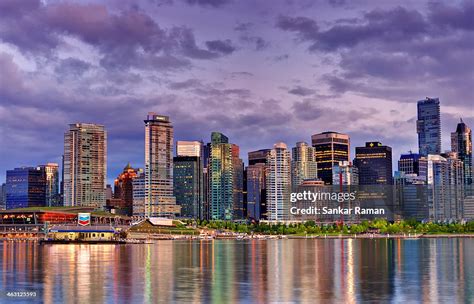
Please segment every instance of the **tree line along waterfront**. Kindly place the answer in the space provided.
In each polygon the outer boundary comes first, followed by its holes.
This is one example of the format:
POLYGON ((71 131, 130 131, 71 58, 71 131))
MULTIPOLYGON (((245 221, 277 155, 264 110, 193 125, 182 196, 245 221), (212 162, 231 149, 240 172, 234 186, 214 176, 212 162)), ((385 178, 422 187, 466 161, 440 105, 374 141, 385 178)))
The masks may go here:
POLYGON ((309 221, 302 223, 296 223, 286 224, 282 223, 270 224, 264 222, 254 223, 238 223, 231 221, 224 221, 188 220, 187 224, 192 225, 199 229, 209 229, 225 231, 229 231, 237 233, 275 235, 303 235, 338 234, 348 235, 374 233, 372 234, 474 234, 474 222, 460 223, 447 223, 421 222, 414 220, 404 220, 397 222, 390 222, 384 219, 379 219, 372 221, 364 221, 358 224, 347 224, 339 223, 325 224, 309 221))

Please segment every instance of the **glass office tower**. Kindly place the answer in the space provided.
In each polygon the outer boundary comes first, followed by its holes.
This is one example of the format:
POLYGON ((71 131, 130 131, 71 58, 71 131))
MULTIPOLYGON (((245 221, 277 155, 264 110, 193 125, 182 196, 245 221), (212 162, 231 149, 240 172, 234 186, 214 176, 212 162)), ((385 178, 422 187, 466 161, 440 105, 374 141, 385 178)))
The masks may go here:
POLYGON ((202 204, 202 168, 201 161, 199 156, 178 156, 173 158, 173 164, 174 196, 175 194, 177 204, 181 206, 181 216, 184 217, 197 219, 201 218, 202 210, 201 212, 202 204))
POLYGON ((332 169, 334 165, 338 165, 340 161, 349 161, 350 155, 350 139, 348 135, 335 132, 324 132, 322 133, 312 135, 312 145, 315 149, 317 168, 317 176, 327 184, 332 184, 332 178, 333 176, 332 169))
POLYGON ((29 207, 42 207, 46 205, 46 184, 45 171, 39 167, 23 167, 21 168, 16 168, 13 170, 7 170, 6 175, 6 209, 22 208, 29 207))
POLYGON ((46 206, 59 206, 61 202, 59 190, 60 181, 59 180, 59 165, 56 163, 47 163, 49 164, 39 166, 44 172, 45 176, 46 188, 46 206))
POLYGON ((209 188, 209 218, 212 220, 233 220, 234 204, 234 178, 233 145, 229 143, 228 139, 224 134, 217 132, 212 132, 211 137, 211 141, 208 170, 209 188))
POLYGON ((417 127, 419 150, 419 154, 426 156, 429 154, 441 154, 441 129, 440 106, 440 102, 438 98, 432 98, 426 97, 426 99, 418 101, 417 106, 417 112, 418 118, 417 123, 417 127))
POLYGON ((359 176, 359 185, 393 185, 392 168, 392 151, 391 147, 385 146, 378 142, 367 142, 365 147, 356 147, 356 156, 354 160, 354 165, 357 167, 359 176))

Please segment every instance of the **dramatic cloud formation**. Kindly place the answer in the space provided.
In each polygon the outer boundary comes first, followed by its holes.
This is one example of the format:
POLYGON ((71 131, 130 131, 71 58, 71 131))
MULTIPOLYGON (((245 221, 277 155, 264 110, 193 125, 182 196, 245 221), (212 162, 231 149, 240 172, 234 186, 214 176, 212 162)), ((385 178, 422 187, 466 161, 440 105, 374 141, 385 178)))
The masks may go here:
POLYGON ((60 161, 63 150, 63 134, 72 122, 90 122, 104 124, 108 132, 108 154, 109 182, 113 179, 129 160, 136 167, 143 167, 143 119, 149 110, 169 115, 174 125, 176 140, 209 140, 211 131, 221 131, 240 147, 244 160, 248 151, 270 147, 277 141, 285 141, 290 147, 302 140, 309 142, 311 134, 331 130, 350 133, 353 148, 370 140, 379 140, 394 147, 394 159, 407 150, 417 150, 416 133, 416 101, 428 96, 441 98, 442 108, 443 149, 449 149, 449 136, 460 116, 472 127, 474 123, 472 96, 474 79, 474 3, 470 1, 441 2, 369 1, 358 3, 340 0, 259 2, 218 0, 108 1, 75 1, 5 0, 0 2, 0 112, 1 132, 0 183, 5 177, 5 170, 18 166, 60 161))

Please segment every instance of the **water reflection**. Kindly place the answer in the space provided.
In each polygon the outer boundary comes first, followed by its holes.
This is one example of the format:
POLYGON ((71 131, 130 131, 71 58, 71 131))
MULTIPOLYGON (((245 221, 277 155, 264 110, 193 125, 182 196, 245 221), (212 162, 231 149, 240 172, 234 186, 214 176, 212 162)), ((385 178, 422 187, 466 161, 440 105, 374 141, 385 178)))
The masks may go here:
MULTIPOLYGON (((155 244, 127 245, 39 245, 27 242, 17 243, 7 241, 0 243, 1 257, 0 285, 3 291, 37 291, 36 301, 46 303, 107 302, 111 303, 204 302, 220 303, 227 302, 343 302, 348 303, 392 301, 397 302, 461 302, 472 303, 474 299, 474 239, 376 240, 302 240, 242 241, 161 241, 155 244)), ((7 298, 2 294, 1 303, 7 298)))

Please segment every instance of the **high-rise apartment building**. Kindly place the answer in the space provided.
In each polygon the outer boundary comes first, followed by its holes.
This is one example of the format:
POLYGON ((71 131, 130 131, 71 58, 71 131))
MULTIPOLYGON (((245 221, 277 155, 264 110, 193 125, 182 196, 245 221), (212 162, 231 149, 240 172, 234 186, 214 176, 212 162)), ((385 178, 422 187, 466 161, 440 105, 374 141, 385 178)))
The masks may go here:
POLYGON ((176 199, 173 193, 173 127, 169 117, 150 112, 144 121, 145 125, 145 192, 144 209, 144 214, 133 214, 146 217, 173 217, 180 214, 180 206, 176 204, 176 199))
POLYGON ((440 102, 438 98, 432 98, 426 97, 426 99, 418 101, 417 106, 417 114, 418 118, 417 123, 417 127, 419 150, 419 154, 426 156, 429 154, 441 154, 441 129, 440 106, 440 102))
POLYGON ((13 170, 7 170, 6 175, 6 209, 33 207, 43 207, 46 203, 46 186, 45 171, 39 167, 24 167, 20 168, 16 168, 13 170))
POLYGON ((275 144, 273 148, 267 156, 268 172, 266 183, 267 208, 267 219, 273 221, 280 221, 289 219, 291 184, 291 160, 290 153, 285 143, 280 142, 275 144))
POLYGON ((245 219, 246 215, 246 207, 244 203, 244 199, 243 195, 244 187, 243 183, 244 181, 244 165, 242 160, 240 157, 240 149, 238 145, 232 144, 232 152, 233 188, 233 220, 240 220, 245 219))
POLYGON ((311 179, 317 179, 317 166, 316 159, 315 148, 311 146, 304 142, 297 142, 295 147, 292 148, 292 160, 291 164, 292 184, 293 190, 295 193, 297 188, 304 180, 311 179))
POLYGON ((326 183, 324 184, 332 184, 332 176, 333 178, 332 170, 333 166, 338 164, 341 161, 350 161, 350 139, 348 135, 335 132, 324 132, 322 133, 312 135, 312 145, 315 149, 318 177, 326 183))
POLYGON ((356 147, 356 156, 354 160, 354 165, 357 167, 359 176, 359 185, 393 185, 392 168, 392 151, 391 147, 382 145, 380 142, 366 142, 365 147, 356 147))
POLYGON ((458 220, 462 218, 463 212, 464 186, 464 175, 462 162, 457 157, 456 153, 452 152, 440 155, 428 155, 422 162, 427 162, 426 181, 428 188, 428 200, 430 220, 458 220))
MULTIPOLYGON (((464 172, 464 181, 466 185, 470 187, 473 183, 473 179, 472 154, 472 131, 462 120, 458 124, 455 132, 451 133, 451 146, 452 151, 457 153, 457 157, 463 162, 464 172)), ((469 194, 473 195, 474 193, 469 194)))
POLYGON ((75 124, 70 124, 70 129, 64 134, 64 162, 63 175, 64 173, 63 186, 64 189, 63 198, 65 206, 89 206, 99 208, 104 208, 106 203, 105 190, 106 186, 107 166, 107 133, 102 125, 83 123, 77 123, 75 124))
POLYGON ((232 220, 234 217, 234 188, 235 184, 234 173, 234 156, 233 145, 229 143, 228 139, 224 134, 217 132, 212 132, 211 137, 210 153, 209 157, 208 174, 209 183, 208 187, 209 195, 209 218, 212 220, 232 220))
POLYGON ((48 163, 45 165, 38 166, 44 171, 45 176, 46 190, 45 188, 46 194, 46 203, 45 205, 50 207, 53 206, 59 206, 61 202, 59 190, 60 183, 59 176, 59 165, 56 163, 48 163))
POLYGON ((211 143, 208 143, 202 146, 202 178, 203 192, 202 199, 201 218, 207 220, 211 219, 210 212, 210 198, 209 187, 210 183, 209 176, 209 163, 211 152, 211 143))

